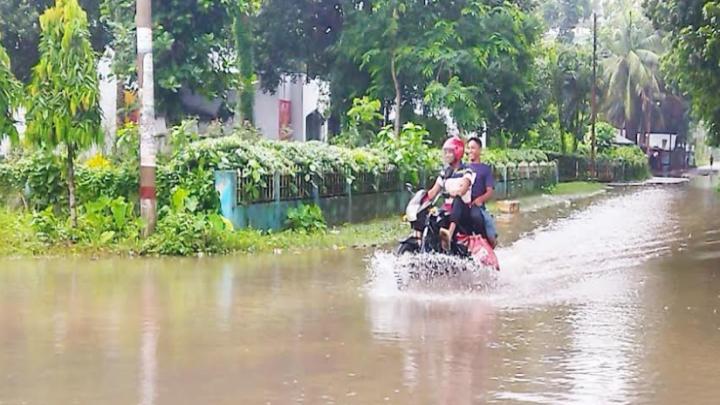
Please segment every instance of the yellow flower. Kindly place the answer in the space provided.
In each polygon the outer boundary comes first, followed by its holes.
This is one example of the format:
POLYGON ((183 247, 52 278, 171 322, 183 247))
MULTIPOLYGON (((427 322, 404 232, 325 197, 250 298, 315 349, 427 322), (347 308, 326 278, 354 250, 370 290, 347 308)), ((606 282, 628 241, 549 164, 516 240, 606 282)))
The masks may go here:
POLYGON ((111 165, 110 161, 105 158, 102 154, 97 154, 91 158, 85 163, 88 168, 93 169, 110 169, 111 165))

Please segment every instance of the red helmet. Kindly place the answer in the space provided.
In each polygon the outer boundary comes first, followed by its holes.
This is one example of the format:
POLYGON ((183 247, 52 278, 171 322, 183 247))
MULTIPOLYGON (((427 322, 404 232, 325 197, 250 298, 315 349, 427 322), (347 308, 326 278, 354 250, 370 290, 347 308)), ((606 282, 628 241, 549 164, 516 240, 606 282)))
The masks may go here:
POLYGON ((452 150, 456 161, 461 161, 464 155, 465 151, 465 143, 461 138, 457 137, 452 137, 445 142, 443 146, 443 150, 452 150))

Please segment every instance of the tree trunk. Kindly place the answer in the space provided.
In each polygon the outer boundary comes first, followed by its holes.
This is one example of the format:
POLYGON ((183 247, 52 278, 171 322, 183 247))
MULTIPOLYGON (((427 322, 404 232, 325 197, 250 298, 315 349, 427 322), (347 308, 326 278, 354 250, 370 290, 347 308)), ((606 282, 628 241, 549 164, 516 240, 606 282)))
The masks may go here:
POLYGON ((244 13, 236 18, 236 51, 238 55, 238 65, 241 83, 238 89, 236 113, 237 120, 240 124, 246 121, 253 123, 253 112, 255 91, 254 87, 253 78, 254 66, 252 48, 252 40, 250 35, 251 29, 251 23, 249 14, 244 13))
POLYGON ((628 120, 626 119, 625 125, 626 133, 625 135, 627 139, 632 141, 638 145, 638 146, 642 146, 642 139, 637 137, 639 125, 637 123, 635 119, 628 120))
POLYGON ((580 139, 583 131, 582 120, 581 114, 579 108, 575 111, 575 118, 573 126, 573 153, 577 152, 580 139))
POLYGON ((394 51, 391 56, 391 72, 395 90, 395 105, 396 111, 394 123, 394 133, 396 138, 398 138, 400 134, 401 126, 401 92, 397 74, 395 56, 394 51))
POLYGON ((67 149, 67 177, 68 193, 68 197, 70 216, 71 221, 73 228, 77 228, 77 217, 75 195, 75 185, 74 162, 74 144, 68 144, 67 149))
POLYGON ((563 114, 562 105, 561 100, 558 98, 557 108, 558 112, 558 117, 559 131, 560 139, 561 153, 565 154, 567 150, 563 122, 562 118, 563 114))
POLYGON ((651 124, 651 103, 648 99, 646 103, 645 122, 645 138, 646 146, 647 150, 646 150, 648 157, 651 155, 650 146, 650 135, 652 131, 651 124))

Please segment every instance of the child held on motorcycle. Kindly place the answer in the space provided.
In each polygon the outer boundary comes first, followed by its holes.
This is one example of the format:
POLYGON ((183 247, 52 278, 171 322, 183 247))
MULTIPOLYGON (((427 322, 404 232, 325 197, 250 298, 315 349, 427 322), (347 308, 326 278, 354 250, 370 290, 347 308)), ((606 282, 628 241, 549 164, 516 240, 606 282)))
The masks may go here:
POLYGON ((462 163, 462 159, 465 153, 465 142, 458 137, 452 137, 446 141, 443 147, 443 157, 446 168, 443 174, 438 177, 434 185, 428 192, 427 199, 433 199, 440 192, 446 193, 448 197, 446 204, 451 204, 452 208, 450 212, 450 223, 449 228, 440 230, 443 248, 448 251, 459 223, 466 224, 471 223, 470 212, 472 186, 475 180, 475 173, 462 163))

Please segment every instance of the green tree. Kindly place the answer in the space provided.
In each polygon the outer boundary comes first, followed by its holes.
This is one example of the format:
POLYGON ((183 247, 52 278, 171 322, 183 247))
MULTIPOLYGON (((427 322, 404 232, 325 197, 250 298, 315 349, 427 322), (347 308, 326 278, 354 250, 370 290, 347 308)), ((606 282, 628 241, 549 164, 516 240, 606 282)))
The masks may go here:
POLYGON ((100 4, 100 19, 108 31, 110 39, 110 45, 114 52, 112 66, 112 70, 121 84, 125 83, 136 76, 136 70, 137 50, 135 14, 136 0, 102 0, 100 4))
POLYGON ((644 5, 651 20, 656 27, 669 33, 671 48, 669 53, 665 56, 663 64, 667 79, 689 95, 691 99, 693 114, 707 126, 709 134, 708 140, 711 145, 720 146, 720 64, 720 0, 645 0, 644 5))
POLYGON ((100 143, 103 138, 100 126, 99 92, 97 74, 97 60, 89 39, 87 16, 76 0, 56 0, 56 5, 46 11, 40 18, 41 31, 40 52, 41 57, 38 65, 34 67, 27 105, 27 138, 32 144, 49 148, 64 146, 67 153, 67 178, 69 209, 72 223, 76 227, 75 188, 74 161, 77 153, 93 144, 100 143))
POLYGON ((9 137, 11 141, 17 142, 18 136, 13 115, 14 111, 20 105, 21 91, 21 84, 17 81, 12 72, 10 60, 4 48, 0 44, 0 141, 5 137, 9 137))
MULTIPOLYGON (((153 1, 153 46, 155 69, 157 112, 173 123, 179 122, 186 112, 182 101, 181 90, 199 94, 211 99, 218 97, 226 100, 228 91, 235 85, 237 74, 235 70, 237 63, 233 50, 233 11, 245 1, 232 0, 213 0, 197 1, 171 0, 167 1, 153 1)), ((117 52, 113 70, 121 81, 135 81, 135 0, 103 0, 101 4, 102 20, 113 37, 109 45, 117 52)))
POLYGON ((611 30, 604 39, 609 56, 602 61, 605 78, 605 97, 604 104, 606 117, 614 124, 626 129, 626 137, 635 141, 635 134, 641 131, 645 133, 651 131, 652 123, 651 118, 653 114, 657 114, 658 102, 662 96, 662 86, 659 68, 659 58, 662 51, 661 40, 657 33, 653 32, 644 19, 629 10, 620 20, 621 25, 611 30))
MULTIPOLYGON (((32 67, 36 65, 39 59, 40 26, 38 22, 39 15, 54 4, 54 0, 1 0, 0 5, 0 38, 10 57, 13 62, 13 70, 16 77, 23 82, 27 83, 30 79, 32 67)), ((100 2, 96 0, 80 0, 80 5, 89 15, 89 26, 91 43, 96 51, 102 51, 108 42, 107 27, 101 22, 99 8, 100 2)))
POLYGON ((408 8, 411 1, 384 0, 373 2, 369 10, 363 10, 353 13, 339 45, 343 52, 370 76, 370 87, 367 92, 373 97, 391 101, 391 105, 395 107, 394 135, 398 137, 401 129, 401 111, 403 104, 408 98, 404 96, 401 81, 408 82, 403 73, 411 65, 410 55, 412 51, 409 42, 412 32, 403 22, 414 19, 407 14, 413 10, 408 8))
POLYGON ((574 30, 580 22, 590 16, 592 9, 590 0, 550 0, 542 2, 540 7, 540 11, 547 26, 553 30, 557 30, 557 38, 559 42, 568 44, 574 42, 575 36, 574 30))
POLYGON ((517 143, 543 112, 536 105, 541 83, 534 82, 534 48, 540 33, 540 23, 532 14, 533 1, 466 0, 447 2, 408 0, 266 0, 257 16, 255 49, 258 74, 263 88, 273 91, 282 76, 304 74, 311 78, 319 77, 330 82, 332 122, 343 120, 354 99, 365 96, 382 101, 385 122, 389 121, 390 111, 396 109, 394 132, 409 118, 417 119, 414 112, 422 109, 423 118, 435 118, 448 109, 464 130, 477 130, 486 120, 493 131, 510 133, 517 143))
MULTIPOLYGON (((532 47, 538 39, 539 27, 537 20, 514 4, 470 0, 450 3, 411 1, 395 1, 373 2, 371 7, 354 8, 347 13, 341 38, 336 47, 341 67, 353 62, 366 74, 367 92, 355 91, 384 101, 385 106, 400 106, 401 111, 422 105, 426 114, 439 115, 447 109, 463 130, 471 131, 479 129, 485 120, 492 129, 518 134, 526 131, 539 114, 531 109, 534 101, 529 98, 532 90, 533 58, 532 47)), ((349 74, 340 74, 336 76, 345 78, 349 74)))
MULTIPOLYGON (((572 137, 572 151, 577 152, 578 143, 584 139, 585 130, 589 120, 590 110, 590 98, 592 87, 591 55, 589 50, 579 46, 567 47, 562 46, 558 51, 553 78, 554 100, 558 110, 558 119, 562 133, 569 133, 572 137)), ((563 151, 567 151, 563 135, 561 142, 563 151)))
POLYGON ((238 75, 238 82, 235 87, 237 88, 237 105, 235 109, 236 117, 238 121, 253 121, 253 110, 256 78, 255 71, 253 45, 254 41, 253 34, 253 20, 257 11, 260 6, 260 0, 237 0, 238 3, 230 5, 232 12, 233 22, 234 50, 236 55, 238 75))
MULTIPOLYGON (((256 69, 263 88, 269 91, 274 91, 284 75, 295 76, 302 73, 312 79, 320 77, 329 80, 331 69, 335 62, 335 54, 331 51, 336 44, 344 28, 344 23, 348 12, 345 8, 353 9, 354 0, 264 0, 254 21, 254 48, 256 69)), ((362 96, 364 94, 355 94, 347 101, 351 104, 353 98, 362 96)))

